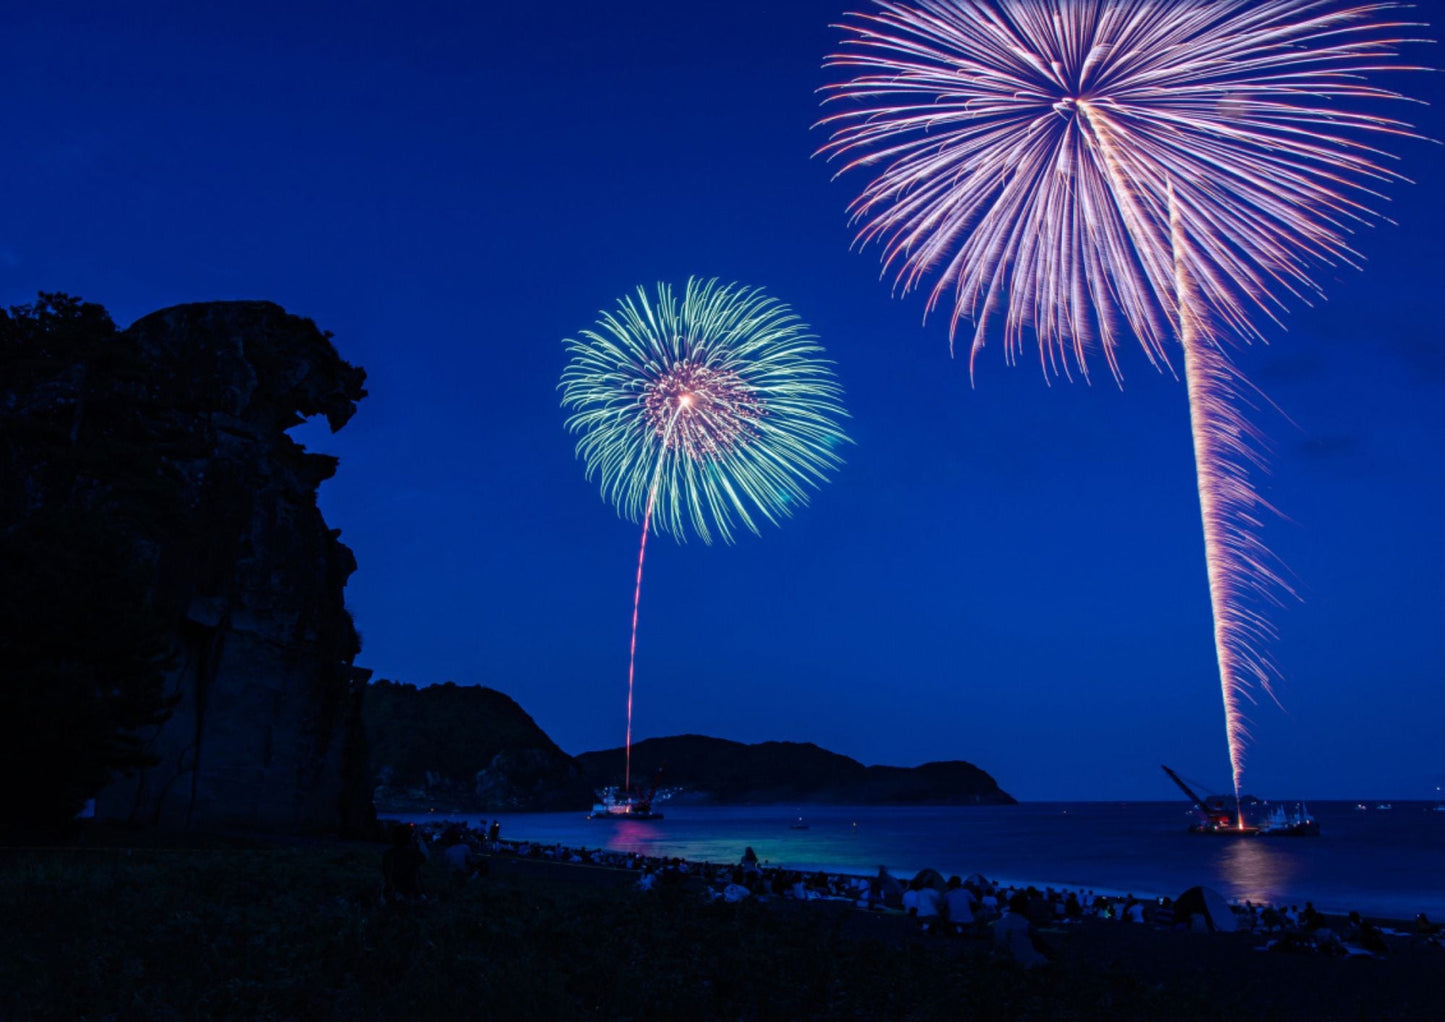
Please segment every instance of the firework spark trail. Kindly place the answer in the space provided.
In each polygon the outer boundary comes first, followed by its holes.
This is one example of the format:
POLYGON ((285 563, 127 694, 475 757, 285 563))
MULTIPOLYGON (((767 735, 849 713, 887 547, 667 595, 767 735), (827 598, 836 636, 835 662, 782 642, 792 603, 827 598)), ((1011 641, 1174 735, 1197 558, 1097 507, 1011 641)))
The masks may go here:
POLYGON ((1252 429, 1237 409, 1240 379, 1224 352, 1208 335, 1207 326, 1198 313, 1198 297, 1187 271, 1188 240, 1183 231, 1177 198, 1169 191, 1170 243, 1173 255, 1178 339, 1182 348, 1214 630, 1216 658, 1219 669, 1238 826, 1244 827, 1239 803, 1248 726, 1240 704, 1255 684, 1273 697, 1271 662, 1262 649, 1275 635, 1269 619, 1249 609, 1251 597, 1277 603, 1276 592, 1293 592, 1271 565, 1271 557, 1258 538, 1259 510, 1268 508, 1251 483, 1245 466, 1261 460, 1252 429))
MULTIPOLYGON (((1263 648, 1275 635, 1268 620, 1247 609, 1250 596, 1275 601, 1274 591, 1293 592, 1273 568, 1256 532, 1262 525, 1256 510, 1265 506, 1243 468, 1251 462, 1262 469, 1254 433, 1237 409, 1237 373, 1208 331, 1198 290, 1189 275, 1188 242, 1173 184, 1166 182, 1173 331, 1182 349, 1216 653, 1238 826, 1243 826, 1239 800, 1248 727, 1240 703, 1255 682, 1273 697, 1270 661, 1263 648)), ((1135 188, 1124 171, 1127 158, 1115 141, 1119 133, 1106 114, 1085 99, 1077 106, 1095 141, 1104 173, 1109 181, 1132 242, 1153 275, 1162 274, 1158 261, 1165 253, 1135 198, 1135 188)))
MULTIPOLYGON (((624 792, 630 792, 630 758, 633 712, 633 700, 639 609, 646 546, 663 460, 660 456, 650 488, 643 519, 635 585, 629 649, 627 708, 626 716, 624 792)), ((684 395, 678 399, 677 407, 670 418, 660 446, 665 450, 674 426, 684 407, 692 404, 689 395, 684 395)))
POLYGON ((576 450, 585 463, 587 478, 600 477, 602 493, 621 514, 642 523, 629 646, 625 786, 630 788, 630 753, 640 595, 647 540, 653 530, 682 539, 690 531, 708 543, 715 534, 730 543, 737 524, 758 533, 760 520, 779 523, 842 463, 837 449, 849 441, 841 427, 841 389, 815 338, 788 307, 755 289, 689 279, 680 303, 670 287, 659 283, 654 297, 642 288, 566 344, 571 356, 560 383, 569 431, 581 434, 576 450))
POLYGON ((1077 105, 1096 142, 1101 161, 1133 243, 1154 275, 1162 272, 1157 260, 1167 253, 1172 284, 1170 299, 1174 334, 1182 349, 1216 654, 1238 826, 1243 826, 1239 803, 1248 726, 1240 704, 1255 684, 1274 697, 1271 674, 1274 668, 1264 649, 1276 635, 1268 619, 1248 608, 1252 599, 1278 604, 1277 592, 1294 593, 1273 566, 1271 556, 1257 536, 1262 524, 1258 511, 1268 508, 1249 479, 1248 464, 1263 469, 1257 435, 1237 409, 1239 375, 1209 332, 1198 290, 1189 274, 1189 247, 1178 200, 1171 183, 1165 182, 1169 228, 1167 249, 1161 246, 1135 198, 1135 188, 1124 171, 1127 158, 1115 141, 1119 133, 1106 114, 1085 100, 1077 105))
POLYGON ((1131 333, 1155 367, 1173 373, 1172 343, 1182 346, 1231 767, 1238 792, 1246 733, 1241 704, 1257 686, 1272 694, 1268 620, 1249 606, 1288 591, 1256 533, 1265 506, 1248 480, 1248 466, 1262 466, 1257 436, 1238 410, 1243 382, 1218 344, 1221 333, 1246 342, 1263 337, 1256 320, 1278 320, 1290 296, 1307 302, 1320 294, 1312 269, 1360 262, 1348 236, 1374 219, 1383 184, 1401 180, 1372 138, 1416 137, 1405 122, 1351 109, 1359 102, 1405 98, 1365 80, 1375 71, 1411 69, 1396 58, 1419 24, 1375 20, 1403 6, 1390 0, 1342 5, 1330 0, 953 0, 876 1, 876 13, 849 15, 843 49, 824 62, 854 76, 824 89, 829 137, 819 152, 844 161, 838 175, 866 166, 878 168, 851 205, 857 245, 881 244, 883 271, 905 295, 935 273, 924 316, 951 297, 950 344, 962 320, 974 321, 969 372, 1000 309, 1006 362, 1016 361, 1026 332, 1034 334, 1045 373, 1088 376, 1087 352, 1097 345, 1116 380, 1122 380, 1117 347, 1131 333))

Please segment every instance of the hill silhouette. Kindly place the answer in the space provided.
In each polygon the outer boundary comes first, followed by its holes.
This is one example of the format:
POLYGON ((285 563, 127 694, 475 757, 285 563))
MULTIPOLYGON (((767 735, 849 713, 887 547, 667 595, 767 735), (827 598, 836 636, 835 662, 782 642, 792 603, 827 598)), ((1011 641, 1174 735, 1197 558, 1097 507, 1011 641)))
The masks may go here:
MULTIPOLYGON (((382 680, 367 686, 364 714, 376 806, 382 812, 446 809, 467 812, 506 810, 556 811, 588 808, 596 790, 623 784, 624 751, 619 748, 567 756, 513 699, 491 688, 451 683, 422 687, 382 680)), ((692 801, 728 803, 804 802, 846 804, 1010 804, 1015 802, 988 773, 965 761, 934 762, 915 767, 869 766, 811 743, 771 741, 751 745, 697 734, 644 740, 633 746, 632 776, 634 788, 646 786, 665 764, 661 785, 692 801)))
MULTIPOLYGON (((692 734, 637 742, 632 749, 633 787, 645 784, 662 769, 662 786, 682 788, 696 797, 719 803, 804 802, 846 804, 1011 804, 1015 802, 988 773, 965 761, 930 762, 917 767, 869 766, 811 743, 773 741, 751 744, 692 734)), ((595 786, 621 785, 624 769, 623 748, 581 754, 576 759, 595 786)))
POLYGON ((422 687, 382 680, 368 686, 363 710, 376 805, 382 812, 438 808, 475 812, 502 810, 544 811, 585 808, 591 804, 592 793, 578 765, 564 753, 514 700, 493 688, 447 683, 422 687))

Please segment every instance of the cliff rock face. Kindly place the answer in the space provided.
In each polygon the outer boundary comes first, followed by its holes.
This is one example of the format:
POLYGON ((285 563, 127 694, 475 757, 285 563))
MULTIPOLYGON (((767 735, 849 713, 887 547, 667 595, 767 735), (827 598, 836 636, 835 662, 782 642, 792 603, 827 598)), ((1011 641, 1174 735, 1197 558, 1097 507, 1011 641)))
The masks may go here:
POLYGON ((470 812, 505 810, 555 811, 587 808, 593 796, 576 762, 562 751, 515 701, 494 689, 448 683, 420 688, 383 680, 369 686, 365 707, 366 733, 376 787, 375 800, 379 811, 422 811, 433 808, 470 812))
MULTIPOLYGON (((723 804, 793 802, 848 804, 1012 804, 1015 800, 1001 789, 988 773, 965 761, 932 762, 913 768, 864 765, 855 760, 808 743, 767 742, 750 745, 696 734, 639 741, 632 748, 632 774, 635 785, 661 772, 660 783, 667 788, 679 788, 692 797, 723 804)), ((581 754, 576 759, 596 786, 621 785, 625 754, 623 748, 581 754)))
POLYGON ((155 566, 154 603, 174 625, 175 664, 167 677, 175 712, 146 742, 159 764, 105 788, 97 802, 99 815, 165 825, 231 826, 293 832, 359 830, 371 819, 361 715, 365 672, 352 667, 359 644, 342 592, 356 561, 316 508, 316 488, 336 470, 336 459, 304 452, 284 431, 319 413, 337 431, 349 420, 364 392, 365 372, 344 362, 317 325, 264 301, 186 304, 152 313, 118 335, 116 343, 134 346, 145 369, 143 378, 114 382, 138 416, 181 499, 176 522, 149 525, 137 534, 155 566))

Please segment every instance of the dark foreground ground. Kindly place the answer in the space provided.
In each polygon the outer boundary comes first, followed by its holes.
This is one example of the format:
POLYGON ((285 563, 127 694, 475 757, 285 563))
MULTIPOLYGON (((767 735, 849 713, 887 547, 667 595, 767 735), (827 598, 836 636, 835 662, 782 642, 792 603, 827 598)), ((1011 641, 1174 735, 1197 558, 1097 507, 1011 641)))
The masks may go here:
POLYGON ((1058 955, 1055 963, 1029 973, 994 955, 989 942, 918 934, 907 917, 863 912, 835 903, 709 904, 690 889, 639 893, 630 872, 496 856, 486 877, 459 884, 429 866, 429 902, 399 906, 380 903, 380 845, 341 843, 277 846, 201 841, 198 847, 73 847, 0 850, 0 1020, 271 1020, 658 1019, 691 1022, 712 1019, 1412 1019, 1445 1018, 1445 950, 1402 938, 1380 959, 1336 959, 1258 951, 1259 937, 1154 931, 1130 924, 1096 921, 1045 936, 1058 955))

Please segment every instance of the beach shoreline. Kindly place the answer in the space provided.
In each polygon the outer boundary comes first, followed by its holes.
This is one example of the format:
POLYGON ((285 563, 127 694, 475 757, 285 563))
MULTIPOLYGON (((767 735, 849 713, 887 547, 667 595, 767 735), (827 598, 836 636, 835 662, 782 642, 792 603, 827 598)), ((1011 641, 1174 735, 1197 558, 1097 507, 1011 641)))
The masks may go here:
MULTIPOLYGON (((1445 820, 1432 813, 1412 813, 1402 804, 1391 817, 1349 812, 1342 803, 1331 808, 1323 838, 1191 836, 1178 803, 1024 803, 1001 810, 920 806, 898 808, 766 805, 724 808, 681 807, 658 822, 587 821, 581 814, 487 814, 502 822, 504 837, 713 861, 732 860, 751 844, 764 862, 806 872, 868 874, 880 864, 905 877, 925 868, 964 875, 980 873, 1005 886, 1084 890, 1113 897, 1171 898, 1196 885, 1214 888, 1231 902, 1303 907, 1310 900, 1319 911, 1342 916, 1354 910, 1378 920, 1412 921, 1419 912, 1445 919, 1445 892, 1436 881, 1438 853, 1445 854, 1445 820), (1387 850, 1393 867, 1384 873, 1368 865, 1387 850)), ((487 816, 438 813, 395 814, 418 825, 447 817, 476 826, 487 816)))
POLYGON ((997 953, 988 934, 962 938, 922 928, 904 912, 861 909, 841 900, 708 901, 681 888, 639 890, 641 870, 558 861, 537 845, 518 856, 511 841, 481 854, 482 874, 463 880, 435 853, 424 868, 425 902, 391 906, 380 899, 383 843, 241 835, 174 835, 92 827, 85 842, 0 850, 0 912, 15 923, 0 935, 0 1017, 53 1019, 114 1014, 121 1003, 147 1004, 152 1018, 188 1014, 204 1002, 211 1018, 248 1018, 264 1005, 277 1018, 477 1017, 573 1017, 601 1010, 605 1017, 767 1019, 786 1007, 794 1018, 953 1018, 970 998, 986 1017, 1218 1018, 1445 1017, 1445 998, 1435 977, 1445 963, 1442 948, 1393 937, 1385 957, 1338 959, 1312 954, 1261 953, 1255 935, 1167 931, 1103 918, 1041 928, 1040 938, 1055 957, 1046 968, 1026 972, 997 953))

